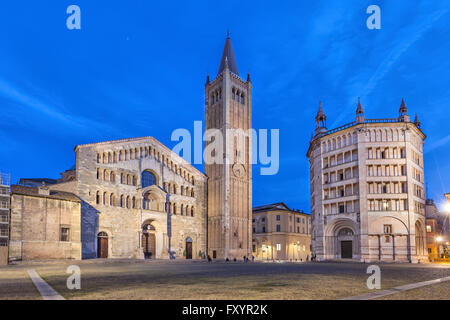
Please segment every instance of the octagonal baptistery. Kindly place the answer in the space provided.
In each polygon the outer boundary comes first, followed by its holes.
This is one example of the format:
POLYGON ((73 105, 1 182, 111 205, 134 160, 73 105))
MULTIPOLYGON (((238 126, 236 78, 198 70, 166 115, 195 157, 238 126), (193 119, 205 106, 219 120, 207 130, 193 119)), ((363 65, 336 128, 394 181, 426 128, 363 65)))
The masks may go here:
POLYGON ((82 200, 82 258, 169 258, 171 253, 174 258, 189 259, 199 258, 206 250, 206 176, 152 137, 137 138, 78 145, 75 149, 76 155, 75 180, 66 183, 66 188, 61 184, 55 188, 70 190, 77 194, 82 200))
POLYGON ((425 203, 423 153, 424 136, 417 117, 411 123, 404 101, 402 101, 398 118, 382 119, 365 119, 363 109, 359 101, 356 113, 356 121, 332 130, 326 129, 326 116, 320 104, 316 120, 316 129, 311 141, 307 155, 310 161, 311 208, 312 222, 312 250, 317 260, 352 259, 363 261, 404 261, 415 262, 427 260, 425 230, 425 203))

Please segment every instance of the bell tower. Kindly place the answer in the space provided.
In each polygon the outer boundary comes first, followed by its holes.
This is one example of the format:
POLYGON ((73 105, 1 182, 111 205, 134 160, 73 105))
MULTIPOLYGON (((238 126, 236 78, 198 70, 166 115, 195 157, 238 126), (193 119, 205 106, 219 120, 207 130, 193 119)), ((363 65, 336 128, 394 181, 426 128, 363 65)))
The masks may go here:
POLYGON ((215 159, 214 163, 205 163, 205 173, 208 177, 208 253, 212 258, 223 259, 241 259, 245 256, 249 257, 252 253, 252 168, 251 163, 252 157, 251 114, 252 102, 251 95, 252 85, 249 74, 246 81, 240 78, 229 33, 228 32, 216 78, 210 82, 208 74, 205 86, 205 133, 214 131, 220 134, 205 142, 205 158, 209 149, 215 159), (214 139, 221 139, 223 148, 207 148, 211 143, 218 142, 214 139))

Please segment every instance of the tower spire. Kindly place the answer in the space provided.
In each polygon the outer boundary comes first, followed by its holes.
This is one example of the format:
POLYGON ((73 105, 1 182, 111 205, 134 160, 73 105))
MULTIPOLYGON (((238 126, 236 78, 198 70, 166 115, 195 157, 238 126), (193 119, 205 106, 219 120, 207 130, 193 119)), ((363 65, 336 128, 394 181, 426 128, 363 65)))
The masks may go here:
POLYGON ((421 125, 421 124, 418 118, 417 112, 415 115, 414 123, 419 129, 421 125))
POLYGON ((218 72, 218 75, 224 71, 225 69, 225 64, 228 63, 229 70, 234 74, 239 76, 239 74, 233 50, 229 31, 227 31, 227 36, 224 47, 220 64, 218 72))
POLYGON ((407 113, 407 108, 403 98, 402 97, 401 107, 400 105, 399 111, 399 115, 400 121, 408 122, 410 121, 409 117, 407 113))
POLYGON ((359 123, 363 123, 364 121, 364 111, 360 101, 360 99, 358 96, 358 105, 356 111, 356 122, 359 123))
POLYGON ((322 102, 320 100, 319 104, 319 108, 315 119, 316 121, 316 127, 317 129, 321 128, 325 128, 326 130, 326 116, 323 110, 322 106, 322 102))
POLYGON ((401 105, 399 111, 400 115, 406 114, 407 113, 407 109, 406 105, 404 101, 404 98, 402 98, 401 105))

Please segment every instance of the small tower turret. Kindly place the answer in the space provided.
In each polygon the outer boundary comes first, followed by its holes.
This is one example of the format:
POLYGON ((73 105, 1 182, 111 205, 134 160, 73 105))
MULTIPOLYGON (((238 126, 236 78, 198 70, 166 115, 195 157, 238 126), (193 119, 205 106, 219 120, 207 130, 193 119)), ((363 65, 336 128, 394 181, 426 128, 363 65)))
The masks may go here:
POLYGON ((400 121, 407 122, 411 121, 407 113, 407 108, 403 98, 402 97, 401 107, 400 105, 399 113, 399 117, 400 121))
POLYGON ((323 110, 322 106, 322 102, 320 100, 319 107, 317 114, 315 118, 316 124, 315 134, 317 135, 321 133, 325 133, 327 131, 326 124, 326 116, 323 110))
POLYGON ((415 115, 414 124, 420 129, 421 124, 418 118, 417 112, 415 115))
POLYGON ((365 118, 364 116, 364 112, 362 106, 360 102, 360 98, 358 96, 358 105, 356 111, 356 122, 359 123, 364 123, 365 118))

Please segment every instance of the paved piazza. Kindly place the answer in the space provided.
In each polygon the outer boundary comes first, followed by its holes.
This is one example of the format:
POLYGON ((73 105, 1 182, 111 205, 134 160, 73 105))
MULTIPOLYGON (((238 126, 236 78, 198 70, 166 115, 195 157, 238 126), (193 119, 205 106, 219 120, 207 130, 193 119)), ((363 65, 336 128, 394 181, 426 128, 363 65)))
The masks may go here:
MULTIPOLYGON (((283 299, 341 299, 375 291, 367 289, 366 282, 369 275, 365 273, 369 264, 320 262, 302 263, 268 263, 218 262, 208 263, 204 261, 128 260, 97 260, 69 261, 24 262, 0 268, 0 300, 9 299, 43 299, 28 276, 28 270, 32 269, 55 290, 66 299, 283 299), (78 265, 81 269, 81 290, 68 290, 66 284, 68 276, 66 270, 69 265, 78 265)), ((421 264, 379 264, 381 271, 381 291, 402 285, 446 277, 450 276, 450 265, 421 264)), ((381 299, 450 299, 450 281, 398 293, 385 297, 381 299)))

